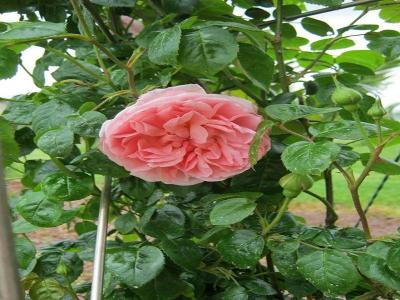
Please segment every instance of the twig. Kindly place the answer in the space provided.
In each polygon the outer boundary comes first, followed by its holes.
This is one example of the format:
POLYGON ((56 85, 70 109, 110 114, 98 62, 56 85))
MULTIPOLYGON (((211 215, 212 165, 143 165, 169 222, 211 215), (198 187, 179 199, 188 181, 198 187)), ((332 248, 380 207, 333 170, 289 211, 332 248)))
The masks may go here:
POLYGON ((110 32, 107 26, 104 22, 97 9, 90 1, 86 0, 82 0, 82 3, 91 14, 98 25, 100 29, 106 37, 110 42, 115 43, 117 42, 113 35, 110 32))
POLYGON ((265 229, 264 231, 264 235, 266 235, 278 224, 281 219, 283 215, 287 210, 290 202, 292 200, 289 198, 285 198, 285 199, 278 211, 277 215, 274 218, 268 225, 265 229))
POLYGON ((273 45, 278 67, 280 84, 283 92, 289 92, 289 86, 288 81, 286 77, 286 70, 285 65, 281 40, 282 28, 283 17, 282 12, 283 0, 277 0, 276 17, 276 25, 275 36, 273 40, 271 41, 273 45))
POLYGON ((348 25, 347 24, 347 29, 344 30, 329 42, 328 42, 322 50, 312 62, 308 65, 296 76, 295 80, 297 80, 301 78, 317 64, 325 54, 335 43, 341 39, 345 38, 347 37, 343 37, 343 34, 353 25, 358 21, 365 15, 366 15, 369 9, 367 8, 363 10, 361 14, 356 18, 348 25))
MULTIPOLYGON (((368 211, 370 207, 371 207, 378 196, 380 192, 383 188, 386 182, 389 178, 389 175, 385 175, 375 191, 368 202, 368 203, 364 210, 364 214, 367 214, 368 211)), ((397 162, 400 160, 400 152, 395 159, 394 161, 397 162)), ((353 227, 358 227, 361 221, 360 218, 353 227)))
MULTIPOLYGON (((81 24, 84 34, 90 39, 92 39, 93 35, 88 26, 80 8, 80 4, 79 4, 78 0, 70 0, 71 3, 73 7, 75 13, 78 18, 80 24, 81 24)), ((105 64, 97 48, 95 47, 94 46, 94 51, 96 55, 96 57, 100 66, 103 70, 106 81, 112 84, 111 77, 105 64)), ((96 42, 95 44, 99 49, 99 43, 96 42)), ((101 47, 105 49, 106 49, 102 45, 101 47)), ((108 49, 107 52, 112 53, 108 51, 108 49)), ((95 41, 94 38, 93 41, 95 41)))
POLYGON ((233 82, 233 84, 239 88, 249 96, 258 102, 262 102, 262 99, 252 91, 243 84, 237 79, 234 76, 228 69, 223 70, 223 72, 228 79, 233 82))
POLYGON ((332 172, 330 169, 328 169, 324 171, 325 188, 326 198, 326 203, 329 204, 327 207, 326 213, 325 224, 327 228, 333 228, 335 225, 336 220, 337 221, 338 217, 334 209, 333 183, 332 172))
POLYGON ((58 158, 54 157, 50 156, 52 157, 50 157, 53 163, 66 175, 72 177, 77 177, 77 175, 66 167, 58 158))
POLYGON ((280 124, 276 126, 283 131, 293 135, 301 138, 306 140, 311 143, 315 142, 310 138, 308 137, 291 130, 286 127, 282 124, 280 124))
MULTIPOLYGON (((335 6, 328 7, 310 11, 296 15, 291 16, 283 18, 284 21, 291 21, 302 18, 315 15, 326 13, 328 12, 340 10, 357 6, 371 4, 377 3, 381 0, 365 0, 363 1, 356 1, 335 6)), ((259 26, 263 27, 266 27, 276 22, 276 20, 272 20, 264 22, 259 26)))
POLYGON ((368 134, 362 124, 358 114, 357 112, 353 112, 352 115, 360 132, 363 138, 363 140, 365 144, 369 149, 372 153, 374 150, 374 146, 370 140, 368 134))
POLYGON ((320 201, 325 205, 327 209, 330 209, 332 213, 335 217, 336 218, 335 222, 336 221, 338 217, 335 211, 333 206, 323 197, 317 194, 307 190, 303 192, 312 196, 320 201))
POLYGON ((85 72, 94 77, 100 80, 104 79, 103 78, 85 66, 75 58, 71 56, 64 53, 63 52, 48 46, 45 47, 46 50, 62 57, 68 60, 72 63, 74 64, 85 72))
POLYGON ((373 165, 378 158, 383 149, 385 145, 383 144, 381 144, 372 152, 370 157, 365 167, 362 172, 358 178, 355 182, 355 186, 357 189, 368 175, 373 165))

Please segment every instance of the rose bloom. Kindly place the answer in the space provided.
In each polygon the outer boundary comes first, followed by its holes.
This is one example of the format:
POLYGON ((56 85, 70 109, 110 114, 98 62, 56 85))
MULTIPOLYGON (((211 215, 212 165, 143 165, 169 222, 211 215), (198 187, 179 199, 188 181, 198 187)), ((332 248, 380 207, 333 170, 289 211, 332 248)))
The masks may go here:
MULTIPOLYGON (((257 114, 257 107, 247 100, 226 95, 208 94, 198 85, 189 84, 163 89, 157 89, 142 95, 134 105, 128 107, 116 115, 114 119, 106 121, 103 125, 100 132, 100 148, 109 158, 126 169, 133 175, 150 182, 161 181, 168 184, 183 185, 191 185, 206 181, 220 181, 249 169, 250 165, 248 152, 258 124, 262 121, 262 117, 257 114)), ((259 151, 259 159, 270 149, 270 139, 266 133, 259 151)))
POLYGON ((131 17, 127 16, 121 16, 121 21, 125 29, 126 27, 128 32, 129 33, 134 37, 136 37, 142 31, 144 27, 142 22, 137 20, 133 20, 131 17))

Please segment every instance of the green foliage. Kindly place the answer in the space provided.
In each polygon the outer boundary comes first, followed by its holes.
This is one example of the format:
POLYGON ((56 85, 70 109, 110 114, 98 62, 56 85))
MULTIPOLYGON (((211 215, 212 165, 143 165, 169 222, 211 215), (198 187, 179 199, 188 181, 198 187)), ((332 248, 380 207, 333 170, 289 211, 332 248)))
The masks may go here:
POLYGON ((224 29, 216 27, 206 27, 184 34, 181 41, 182 45, 180 49, 179 61, 186 70, 195 74, 206 75, 213 75, 220 71, 224 68, 236 58, 238 50, 238 46, 234 38, 231 33, 224 29))
MULTIPOLYGON (((400 174, 399 164, 386 158, 381 148, 399 143, 400 123, 378 107, 377 87, 392 68, 399 66, 400 34, 396 28, 380 30, 378 24, 364 24, 363 9, 376 10, 384 22, 399 23, 399 4, 382 1, 366 4, 350 2, 362 10, 354 10, 361 20, 347 20, 337 7, 346 2, 339 0, 284 0, 282 8, 279 1, 239 0, 163 0, 145 1, 123 0, 77 0, 80 14, 66 0, 44 1, 23 0, 0 3, 0 12, 18 12, 22 22, 0 24, 0 80, 15 76, 22 51, 33 45, 44 49, 32 73, 38 92, 0 100, 7 103, 0 117, 0 141, 7 173, 17 174, 23 187, 10 201, 19 269, 26 297, 33 300, 51 299, 85 299, 89 297, 91 281, 86 281, 87 263, 93 260, 100 200, 105 176, 111 177, 111 194, 104 280, 104 299, 172 300, 177 299, 396 299, 400 297, 400 248, 398 232, 384 237, 371 236, 364 221, 363 229, 338 227, 327 216, 325 225, 310 227, 302 218, 287 211, 290 199, 308 192, 313 184, 328 188, 316 196, 328 208, 317 211, 322 215, 331 215, 338 195, 334 194, 333 205, 329 202, 329 173, 333 174, 333 186, 346 184, 352 190, 345 202, 358 204, 363 176, 373 172, 393 176, 400 174), (243 131, 250 145, 248 170, 221 182, 205 182, 190 186, 178 186, 146 181, 133 176, 102 153, 99 135, 102 124, 151 89, 199 83, 207 92, 244 98, 257 107, 260 117, 256 132, 243 131), (55 227, 65 224, 78 234, 72 240, 60 236, 56 242, 37 249, 27 236, 46 227, 55 227), (120 22, 122 14, 144 22, 144 30, 136 37, 132 36, 120 22), (308 14, 315 6, 341 19, 340 28, 327 23, 325 16, 318 11, 308 14), (272 146, 263 158, 260 148, 268 138, 272 146), (49 69, 55 82, 50 85, 44 78, 49 69), (336 97, 339 88, 346 88, 345 97, 336 97), (91 36, 81 35, 86 24, 91 36), (308 40, 302 36, 304 30, 312 34, 308 40), (343 175, 345 184, 336 180, 343 175)), ((230 116, 238 124, 247 124, 245 116, 230 116)), ((220 158, 237 160, 222 150, 220 158)), ((215 134, 224 129, 215 124, 215 134)), ((144 118, 141 126, 151 128, 144 118)), ((138 141, 138 148, 148 146, 138 141)), ((162 144, 163 136, 154 139, 162 144)))

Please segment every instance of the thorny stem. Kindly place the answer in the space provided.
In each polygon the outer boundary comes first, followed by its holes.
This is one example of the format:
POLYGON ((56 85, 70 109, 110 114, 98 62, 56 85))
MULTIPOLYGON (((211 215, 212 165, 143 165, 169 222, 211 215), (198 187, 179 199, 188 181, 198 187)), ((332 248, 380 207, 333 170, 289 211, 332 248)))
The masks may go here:
MULTIPOLYGON (((88 24, 87 24, 80 8, 80 4, 79 4, 78 0, 70 0, 71 3, 73 7, 75 13, 78 18, 80 24, 81 24, 84 34, 90 39, 92 39, 93 35, 90 30, 88 24)), ((96 55, 98 62, 100 66, 103 70, 106 81, 112 85, 111 77, 105 64, 100 54, 98 49, 94 46, 94 51, 96 55)), ((99 48, 99 43, 96 42, 95 46, 99 48)), ((93 41, 95 41, 94 38, 93 41)))
POLYGON ((371 234, 366 216, 362 207, 359 196, 359 186, 356 186, 356 183, 353 177, 337 163, 333 163, 343 175, 344 176, 346 180, 352 197, 353 203, 355 207, 361 221, 364 233, 366 234, 367 239, 371 239, 371 234))
POLYGON ((284 299, 284 298, 278 285, 276 276, 275 275, 275 271, 272 256, 270 252, 268 252, 266 256, 267 264, 267 269, 268 269, 271 280, 272 285, 274 288, 278 293, 278 295, 275 295, 279 298, 277 299, 284 299))
POLYGON ((223 72, 228 79, 236 86, 239 88, 249 96, 258 102, 262 102, 262 99, 252 91, 239 81, 234 76, 228 69, 223 70, 223 72))
POLYGON ((116 43, 116 39, 114 37, 110 32, 107 26, 104 22, 97 9, 90 1, 86 0, 82 0, 82 3, 91 14, 93 18, 96 22, 98 25, 100 29, 109 41, 113 43, 116 43))
POLYGON ((287 210, 290 202, 292 200, 289 198, 285 198, 285 199, 278 211, 277 215, 274 218, 265 229, 264 231, 264 235, 266 235, 278 224, 281 219, 283 215, 287 210))
POLYGON ((54 164, 66 175, 72 177, 76 177, 76 174, 67 168, 58 158, 54 157, 50 157, 54 164))
POLYGON ((283 0, 277 0, 276 17, 276 29, 275 36, 272 41, 277 62, 277 68, 278 66, 280 84, 283 92, 289 92, 289 86, 288 81, 286 77, 286 70, 283 56, 283 52, 281 40, 282 29, 283 15, 282 16, 283 10, 283 0))
POLYGON ((36 84, 41 87, 43 86, 38 78, 25 67, 21 61, 20 64, 20 65, 25 72, 32 78, 35 83, 36 84))
POLYGON ((75 58, 58 50, 48 46, 45 47, 46 50, 62 57, 68 60, 75 65, 83 70, 83 71, 96 78, 102 80, 102 77, 101 77, 97 74, 85 66, 81 63, 75 58))
POLYGON ((371 170, 372 167, 375 162, 379 157, 379 156, 383 149, 385 145, 386 144, 381 144, 376 148, 375 148, 370 157, 365 167, 362 172, 358 178, 355 182, 355 187, 358 189, 361 184, 368 175, 371 170))
POLYGON ((335 222, 337 221, 338 217, 334 210, 334 202, 333 189, 333 185, 332 170, 328 169, 324 171, 325 186, 326 200, 326 202, 330 204, 327 206, 325 222, 326 227, 331 228, 335 227, 335 222))
POLYGON ((363 138, 365 144, 369 149, 372 153, 374 150, 374 146, 371 142, 368 136, 368 134, 362 124, 358 114, 357 112, 353 112, 352 115, 361 134, 363 138))
POLYGON ((282 124, 280 124, 276 126, 283 131, 295 136, 299 137, 308 141, 309 142, 313 143, 314 141, 310 138, 308 137, 291 130, 286 127, 282 124))
MULTIPOLYGON (((353 7, 356 6, 372 4, 377 3, 382 0, 364 0, 359 1, 356 1, 340 5, 327 7, 325 8, 314 10, 306 12, 296 15, 289 16, 284 18, 284 21, 291 21, 302 18, 306 17, 325 13, 353 7)), ((276 22, 276 20, 270 20, 272 21, 267 21, 261 24, 260 26, 264 28, 276 22)))
POLYGON ((304 191, 304 193, 308 194, 313 197, 317 199, 326 206, 327 211, 327 215, 329 211, 330 212, 332 220, 334 220, 333 223, 337 221, 338 217, 338 216, 334 208, 334 206, 323 197, 317 194, 307 190, 308 191, 304 191))
POLYGON ((144 52, 144 49, 140 48, 137 48, 132 54, 127 63, 128 82, 130 91, 131 91, 132 95, 137 95, 137 92, 135 87, 135 83, 133 69, 132 69, 135 64, 144 52))
POLYGON ((362 224, 363 230, 368 240, 369 239, 372 237, 371 234, 366 216, 362 207, 359 196, 359 192, 358 188, 349 185, 349 189, 353 200, 353 202, 362 224))

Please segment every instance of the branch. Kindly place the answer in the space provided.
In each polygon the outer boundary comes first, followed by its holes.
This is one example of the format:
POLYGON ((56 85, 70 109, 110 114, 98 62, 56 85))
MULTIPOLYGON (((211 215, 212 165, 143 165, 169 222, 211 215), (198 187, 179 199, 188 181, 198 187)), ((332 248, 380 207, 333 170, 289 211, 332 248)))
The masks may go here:
POLYGON ((335 222, 337 221, 338 217, 334 209, 333 185, 332 171, 329 169, 324 171, 325 188, 326 198, 326 202, 330 205, 328 206, 327 206, 325 222, 326 227, 331 228, 335 227, 335 222))
MULTIPOLYGON (((302 18, 315 15, 326 13, 328 12, 340 10, 357 6, 371 4, 377 3, 381 0, 366 0, 362 1, 356 1, 348 3, 343 4, 341 5, 328 7, 315 10, 306 12, 301 14, 291 16, 283 18, 283 21, 291 21, 302 18)), ((264 22, 259 26, 263 27, 266 27, 276 22, 278 20, 272 20, 264 22)))
POLYGON ((347 25, 345 30, 344 30, 334 38, 328 43, 325 46, 322 50, 312 62, 307 66, 306 66, 302 72, 301 71, 297 77, 296 75, 296 80, 297 80, 302 77, 316 65, 330 48, 338 41, 347 37, 343 37, 343 35, 346 31, 350 29, 349 27, 353 25, 358 21, 367 13, 369 9, 367 8, 363 10, 363 12, 348 25, 347 25))
POLYGON ((100 29, 110 42, 115 43, 117 42, 113 35, 110 32, 107 26, 104 22, 97 9, 90 1, 86 0, 82 0, 82 3, 91 14, 98 25, 100 29))
POLYGON ((289 92, 289 85, 286 76, 286 70, 285 65, 281 40, 282 28, 283 17, 282 12, 283 0, 277 0, 276 17, 276 30, 274 39, 271 41, 273 45, 277 62, 277 65, 279 73, 280 84, 283 92, 289 92))
POLYGON ((284 213, 287 211, 289 204, 291 200, 290 198, 285 198, 284 202, 283 203, 279 209, 277 214, 275 217, 264 230, 264 235, 267 235, 273 228, 273 227, 277 225, 281 219, 284 213))

